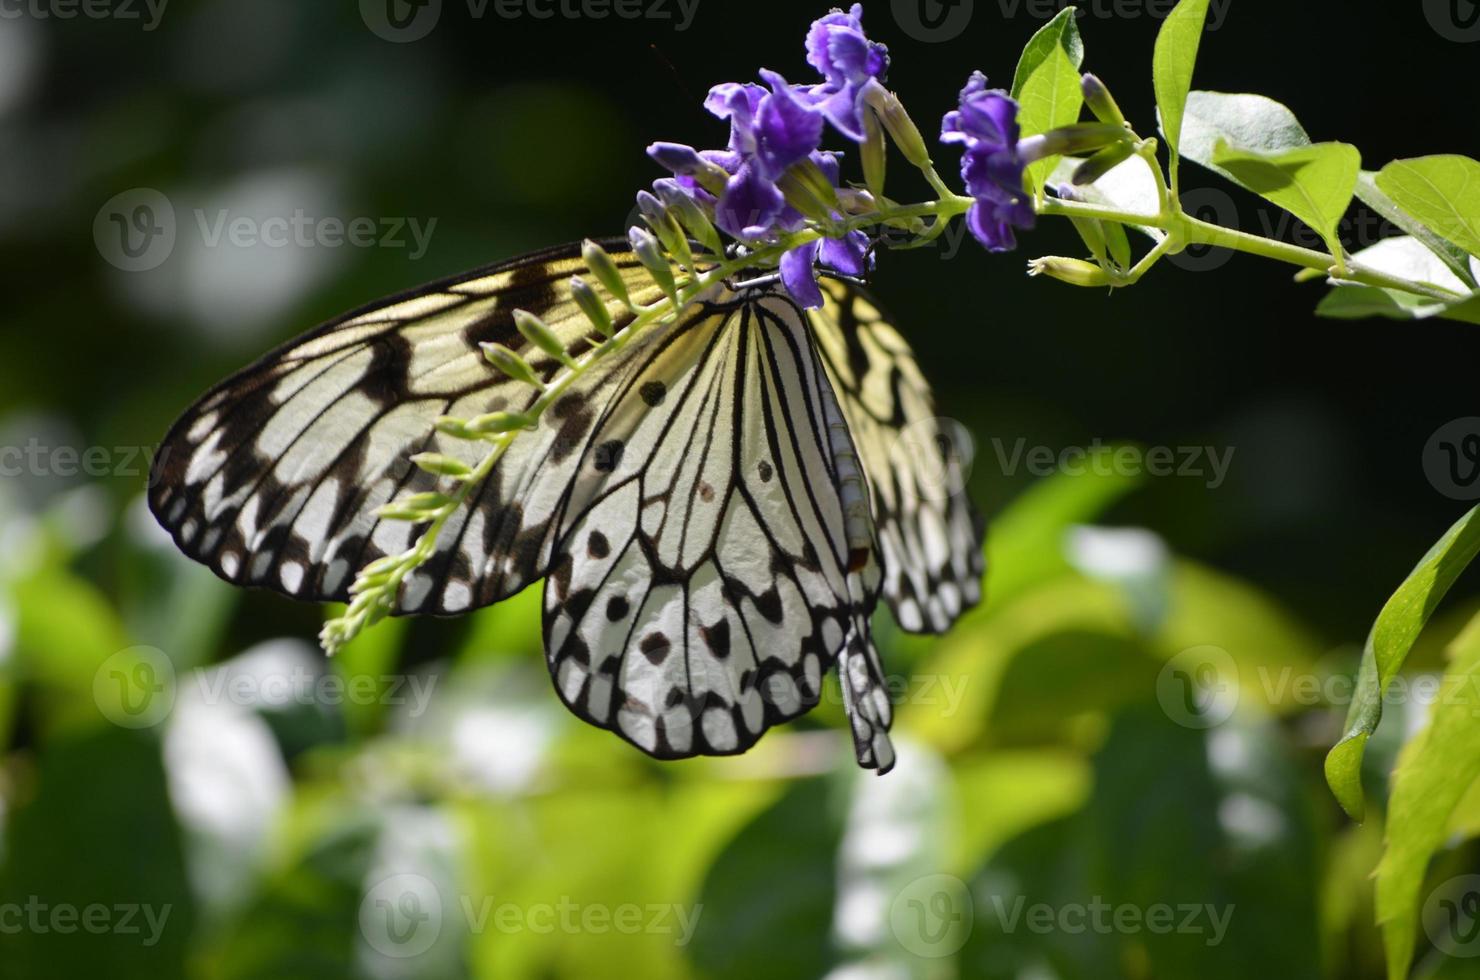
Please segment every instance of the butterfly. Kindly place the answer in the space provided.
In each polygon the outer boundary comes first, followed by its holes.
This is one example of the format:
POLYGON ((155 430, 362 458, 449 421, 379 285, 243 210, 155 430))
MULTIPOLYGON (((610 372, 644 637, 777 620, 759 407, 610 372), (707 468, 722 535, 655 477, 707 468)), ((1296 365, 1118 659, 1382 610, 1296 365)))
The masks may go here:
MULTIPOLYGON (((857 283, 824 278, 825 306, 807 313, 770 278, 721 283, 572 385, 523 433, 441 529, 433 556, 403 581, 392 614, 456 615, 508 598, 543 577, 543 643, 556 692, 573 713, 662 759, 743 753, 769 728, 808 712, 822 697, 824 674, 836 664, 859 765, 885 773, 894 763, 887 678, 870 634, 870 619, 882 595, 906 631, 941 632, 981 598, 983 523, 960 488, 965 448, 959 435, 935 416, 930 391, 907 344, 857 283)), ((377 516, 381 507, 404 495, 437 491, 442 479, 408 461, 429 450, 476 465, 481 446, 437 431, 435 419, 528 409, 536 391, 489 368, 479 345, 491 341, 519 351, 547 383, 562 363, 526 341, 514 325, 513 310, 532 311, 575 357, 602 341, 573 298, 569 279, 588 272, 579 246, 567 246, 480 269, 362 307, 280 347, 210 390, 173 425, 157 455, 148 498, 151 510, 182 551, 235 585, 265 587, 299 600, 346 602, 358 569, 411 546, 422 527, 377 516)), ((657 301, 663 293, 624 242, 610 253, 635 305, 657 301)))

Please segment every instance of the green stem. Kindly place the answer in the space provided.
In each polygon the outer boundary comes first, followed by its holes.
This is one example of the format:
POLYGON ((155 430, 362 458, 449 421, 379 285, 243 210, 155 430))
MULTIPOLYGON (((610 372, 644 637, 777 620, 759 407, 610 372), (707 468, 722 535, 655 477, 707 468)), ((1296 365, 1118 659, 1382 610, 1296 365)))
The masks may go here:
MULTIPOLYGON (((1341 263, 1331 254, 1285 243, 1217 225, 1186 215, 1152 216, 1077 202, 1050 199, 1045 201, 1040 210, 1041 214, 1084 219, 1095 219, 1164 230, 1174 238, 1180 238, 1180 246, 1205 245, 1227 248, 1302 267, 1329 273, 1341 263)), ((1428 284, 1408 280, 1349 262, 1341 278, 1351 282, 1403 291, 1443 301, 1459 298, 1459 294, 1428 284)))

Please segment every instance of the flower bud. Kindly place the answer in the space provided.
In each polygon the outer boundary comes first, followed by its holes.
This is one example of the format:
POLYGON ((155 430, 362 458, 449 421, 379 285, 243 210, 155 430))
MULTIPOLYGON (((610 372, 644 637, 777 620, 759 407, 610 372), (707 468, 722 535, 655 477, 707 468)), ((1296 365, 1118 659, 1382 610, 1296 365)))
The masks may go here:
POLYGON ((1067 126, 1021 140, 1017 147, 1020 158, 1026 163, 1031 163, 1054 156, 1091 152, 1121 142, 1129 143, 1133 138, 1131 133, 1122 127, 1099 123, 1083 123, 1067 126))
POLYGON ((503 411, 499 411, 475 417, 468 422, 468 429, 477 435, 500 434, 520 429, 532 428, 535 423, 534 417, 524 413, 503 411))
POLYGON ((654 161, 676 175, 690 177, 716 197, 722 194, 730 174, 721 167, 707 160, 690 146, 674 143, 658 142, 650 145, 647 152, 654 161))
POLYGON ((875 197, 883 197, 887 164, 887 148, 882 127, 876 113, 864 112, 863 119, 865 138, 861 146, 861 160, 866 186, 875 197))
POLYGON ((571 363, 570 358, 564 346, 549 327, 537 315, 521 309, 514 309, 513 316, 516 328, 524 338, 547 355, 567 365, 571 363))
POLYGON ((663 204, 652 194, 646 191, 640 191, 637 196, 637 205, 644 220, 666 251, 686 266, 692 266, 692 254, 682 229, 663 204))
POLYGON ((1030 260, 1028 271, 1029 276, 1046 276, 1073 285, 1083 287, 1100 287, 1112 285, 1109 275, 1099 266, 1082 260, 1055 256, 1051 256, 1030 260))
POLYGON ((513 380, 527 383, 543 390, 544 385, 527 362, 516 352, 498 343, 485 342, 480 345, 486 359, 503 374, 513 380))
POLYGON ((1117 166, 1135 154, 1135 146, 1129 142, 1121 142, 1109 146, 1099 151, 1077 168, 1072 175, 1072 182, 1076 185, 1082 186, 1094 183, 1117 166))
POLYGON ((590 272, 609 293, 631 309, 632 305, 625 282, 613 259, 600 245, 588 239, 582 243, 582 258, 590 272))
POLYGON ((655 181, 655 189, 668 211, 676 217, 684 229, 709 252, 716 256, 724 256, 723 243, 709 217, 694 199, 675 182, 670 180, 655 181))
POLYGON ((873 79, 865 88, 865 99, 878 115, 889 134, 909 162, 917 167, 924 168, 931 165, 930 154, 920 131, 908 114, 899 98, 873 79))
POLYGON ((594 289, 584 280, 577 275, 569 280, 569 286, 573 299, 592 325, 593 329, 604 337, 610 338, 613 333, 613 323, 607 306, 597 295, 594 289))
POLYGON ((635 227, 629 230, 629 240, 635 254, 665 294, 677 305, 676 288, 671 264, 661 251, 655 237, 649 232, 641 228, 635 227))
POLYGON ((452 477, 458 479, 465 479, 472 475, 472 469, 461 461, 439 453, 421 453, 410 457, 410 461, 419 468, 430 474, 452 477))
POLYGON ((1124 128, 1127 124, 1124 115, 1103 81, 1093 74, 1087 73, 1082 76, 1081 87, 1085 103, 1100 122, 1124 128))

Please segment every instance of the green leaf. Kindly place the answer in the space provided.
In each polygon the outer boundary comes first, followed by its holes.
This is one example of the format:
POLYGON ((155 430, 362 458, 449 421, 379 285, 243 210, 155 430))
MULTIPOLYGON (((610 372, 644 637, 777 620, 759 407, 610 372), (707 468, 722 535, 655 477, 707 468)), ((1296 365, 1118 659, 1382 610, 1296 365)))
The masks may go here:
POLYGON ((1182 0, 1165 20, 1157 37, 1153 59, 1153 70, 1155 93, 1162 126, 1172 157, 1173 173, 1176 168, 1180 148, 1184 118, 1194 70, 1209 6, 1209 0, 1182 0))
POLYGON ((1271 154, 1311 145, 1311 140, 1291 110, 1280 103, 1260 95, 1194 91, 1188 96, 1182 126, 1180 151, 1183 157, 1237 182, 1235 176, 1215 164, 1214 155, 1219 142, 1248 151, 1271 154))
POLYGON ((1436 317, 1480 324, 1480 294, 1471 295, 1469 286, 1454 274, 1447 262, 1419 239, 1407 235, 1386 239, 1354 255, 1353 260, 1368 268, 1402 278, 1451 290, 1464 295, 1447 302, 1399 290, 1346 283, 1339 284, 1323 300, 1317 309, 1318 315, 1338 319, 1355 319, 1375 317, 1403 320, 1418 320, 1436 317))
POLYGON ((1338 226, 1354 197, 1361 162, 1360 151, 1348 144, 1332 142, 1294 148, 1275 154, 1236 148, 1225 140, 1218 143, 1214 151, 1214 162, 1229 172, 1238 183, 1293 214, 1321 235, 1334 257, 1342 255, 1338 226))
POLYGON ((1439 697, 1429 727, 1406 748, 1395 771, 1388 810, 1387 849, 1377 869, 1377 919, 1382 925, 1390 978, 1406 977, 1415 939, 1420 891, 1429 861, 1447 840, 1451 818, 1471 787, 1480 776, 1480 725, 1470 693, 1480 681, 1480 617, 1476 617, 1453 645, 1454 658, 1440 690, 1457 695, 1439 697))
POLYGON ((1401 207, 1378 187, 1376 173, 1364 170, 1359 174, 1356 194, 1362 202, 1381 216, 1420 242, 1437 257, 1471 290, 1479 288, 1469 255, 1457 246, 1439 236, 1431 229, 1401 207))
POLYGON ((1398 161, 1388 164, 1376 177, 1377 186, 1401 207, 1408 211, 1438 234, 1474 255, 1480 256, 1480 162, 1459 155, 1441 155, 1398 161))
MULTIPOLYGON (((1084 48, 1076 23, 1077 8, 1067 6, 1029 40, 1016 69, 1011 94, 1021 105, 1019 121, 1024 138, 1077 122, 1083 103, 1079 70, 1084 58, 1084 48)), ((1028 168, 1028 184, 1036 195, 1044 179, 1053 169, 1057 158, 1048 158, 1028 168)))
POLYGON ((1345 735, 1329 753, 1325 765, 1327 783, 1345 811, 1356 821, 1364 819, 1365 803, 1361 782, 1361 763, 1366 742, 1381 720, 1383 695, 1412 648, 1429 617, 1465 567, 1480 553, 1480 506, 1469 511, 1434 546, 1384 606, 1367 639, 1354 700, 1348 713, 1345 735))

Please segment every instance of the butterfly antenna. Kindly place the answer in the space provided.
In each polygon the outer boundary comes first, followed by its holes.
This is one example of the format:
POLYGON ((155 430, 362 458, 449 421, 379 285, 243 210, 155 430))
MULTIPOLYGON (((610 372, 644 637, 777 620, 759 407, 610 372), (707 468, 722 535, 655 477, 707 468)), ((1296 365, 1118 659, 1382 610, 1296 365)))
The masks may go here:
POLYGON ((649 51, 656 61, 665 68, 672 78, 674 85, 689 105, 701 102, 674 63, 663 52, 656 42, 651 42, 649 46, 649 51))

